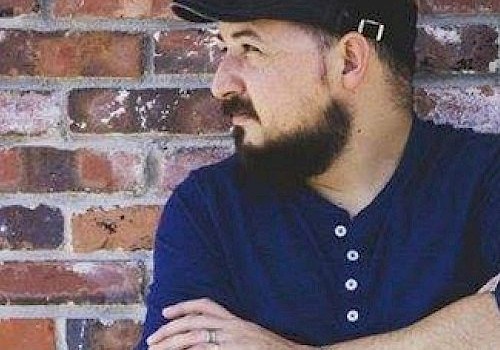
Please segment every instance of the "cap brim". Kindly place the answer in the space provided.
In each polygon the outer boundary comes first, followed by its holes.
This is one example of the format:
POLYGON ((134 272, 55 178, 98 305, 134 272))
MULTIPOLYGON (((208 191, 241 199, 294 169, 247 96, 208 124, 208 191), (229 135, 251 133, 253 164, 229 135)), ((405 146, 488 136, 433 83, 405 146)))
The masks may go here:
POLYGON ((254 3, 247 8, 235 6, 228 6, 227 3, 222 5, 205 0, 174 0, 170 6, 173 13, 180 18, 190 22, 205 23, 222 21, 231 22, 239 22, 248 21, 265 18, 276 18, 283 17, 285 20, 289 14, 280 14, 285 10, 290 11, 277 0, 273 3, 266 2, 259 6, 254 3))
POLYGON ((194 3, 190 4, 189 1, 183 1, 182 3, 173 1, 170 6, 173 13, 178 17, 182 19, 190 22, 205 23, 216 22, 220 20, 215 12, 208 9, 204 8, 198 3, 194 3))

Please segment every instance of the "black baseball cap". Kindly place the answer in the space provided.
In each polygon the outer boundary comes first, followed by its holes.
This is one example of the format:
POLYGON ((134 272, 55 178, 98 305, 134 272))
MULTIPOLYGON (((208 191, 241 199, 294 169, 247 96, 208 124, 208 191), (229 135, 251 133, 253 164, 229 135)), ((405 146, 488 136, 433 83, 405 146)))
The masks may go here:
POLYGON ((174 0, 170 5, 173 12, 179 17, 190 22, 207 23, 220 21, 225 22, 241 22, 262 19, 272 19, 296 22, 307 24, 322 28, 334 34, 342 35, 350 31, 357 31, 369 38, 379 41, 394 53, 396 59, 406 62, 414 59, 414 45, 416 33, 417 8, 414 0, 174 0))

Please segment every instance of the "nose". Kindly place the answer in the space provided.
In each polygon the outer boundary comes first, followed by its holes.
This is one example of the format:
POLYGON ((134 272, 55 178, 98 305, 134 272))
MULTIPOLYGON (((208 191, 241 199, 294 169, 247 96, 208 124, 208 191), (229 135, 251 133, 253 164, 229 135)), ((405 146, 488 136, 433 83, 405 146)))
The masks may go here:
POLYGON ((211 92, 216 99, 222 100, 226 100, 236 95, 242 95, 245 91, 245 85, 238 73, 238 64, 235 58, 227 55, 221 59, 221 61, 214 76, 211 88, 211 92))

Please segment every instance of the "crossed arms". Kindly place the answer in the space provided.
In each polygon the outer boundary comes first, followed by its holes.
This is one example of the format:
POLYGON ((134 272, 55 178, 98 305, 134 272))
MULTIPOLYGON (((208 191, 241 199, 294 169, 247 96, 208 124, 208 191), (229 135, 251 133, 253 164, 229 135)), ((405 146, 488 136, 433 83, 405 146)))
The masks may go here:
MULTIPOLYGON (((326 350, 372 350, 393 349, 416 350, 479 350, 500 349, 500 312, 493 291, 498 283, 500 276, 499 274, 480 290, 477 294, 460 299, 429 316, 405 328, 391 332, 357 339, 319 348, 326 350)), ((315 347, 294 343, 257 325, 238 318, 223 307, 208 299, 200 299, 176 304, 165 309, 163 315, 171 321, 147 339, 151 350, 172 349, 225 349, 306 350, 319 349, 315 347), (218 345, 206 343, 206 329, 215 329, 219 332, 218 345)))

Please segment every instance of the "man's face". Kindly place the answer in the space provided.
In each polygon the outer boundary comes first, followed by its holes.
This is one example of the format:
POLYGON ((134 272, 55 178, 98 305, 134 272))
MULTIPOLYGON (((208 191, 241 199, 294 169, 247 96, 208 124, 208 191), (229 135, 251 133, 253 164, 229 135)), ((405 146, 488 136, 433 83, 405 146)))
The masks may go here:
POLYGON ((259 20, 245 23, 220 23, 220 33, 221 47, 225 52, 214 79, 212 90, 214 96, 222 101, 225 112, 232 116, 236 146, 249 172, 275 178, 280 181, 286 179, 303 180, 313 175, 321 174, 339 155, 347 142, 350 132, 351 117, 347 107, 342 103, 332 97, 331 87, 332 83, 325 76, 324 60, 316 38, 297 26, 281 21, 259 20))

